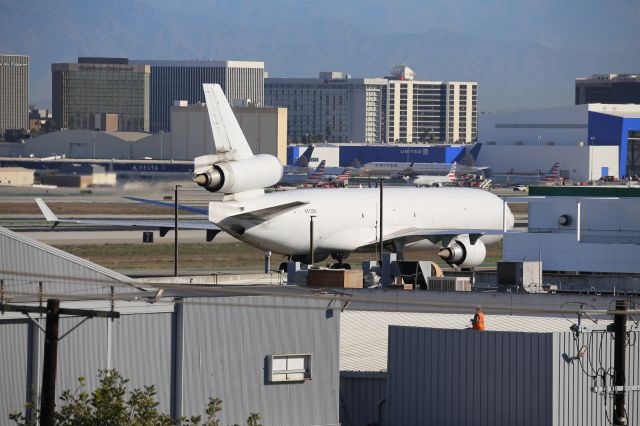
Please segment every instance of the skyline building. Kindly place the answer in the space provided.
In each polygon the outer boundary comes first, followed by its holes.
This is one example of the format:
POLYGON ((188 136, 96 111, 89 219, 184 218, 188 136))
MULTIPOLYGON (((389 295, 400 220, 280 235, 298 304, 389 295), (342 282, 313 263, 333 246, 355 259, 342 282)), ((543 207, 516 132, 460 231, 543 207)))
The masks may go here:
POLYGON ((443 81, 422 81, 414 80, 415 74, 409 67, 402 65, 393 68, 391 75, 387 77, 389 83, 388 96, 388 125, 387 142, 425 142, 436 141, 450 143, 470 143, 477 140, 477 82, 443 81))
POLYGON ((618 74, 610 73, 608 74, 595 74, 590 77, 582 77, 576 78, 575 85, 575 105, 594 103, 613 104, 640 104, 640 74, 618 74))
POLYGON ((335 143, 344 142, 375 143, 398 142, 425 142, 434 141, 452 143, 471 143, 477 139, 477 82, 437 81, 414 81, 415 74, 407 65, 393 67, 391 75, 384 78, 353 78, 348 74, 340 72, 320 72, 318 78, 265 78, 265 100, 268 105, 289 108, 288 139, 290 143, 329 142, 335 143))
POLYGON ((96 115, 113 114, 117 115, 117 131, 149 132, 149 96, 150 66, 130 63, 127 58, 105 58, 79 57, 77 63, 52 63, 52 103, 53 119, 57 127, 63 129, 81 129, 96 130, 96 115))
POLYGON ((161 131, 171 131, 171 109, 175 101, 186 101, 190 104, 204 102, 203 83, 219 83, 231 105, 249 100, 254 105, 260 106, 264 104, 264 62, 256 61, 181 60, 131 60, 130 63, 150 66, 150 131, 154 133, 161 131))
POLYGON ((5 130, 12 129, 18 130, 23 129, 29 131, 29 106, 28 102, 29 84, 29 56, 21 55, 0 54, 0 136, 4 136, 5 130))
POLYGON ((320 72, 318 78, 265 78, 265 98, 267 105, 277 107, 286 107, 288 111, 288 129, 287 134, 289 142, 337 142, 354 141, 372 143, 378 142, 385 133, 384 122, 387 81, 383 79, 352 79, 350 75, 340 72, 320 72))

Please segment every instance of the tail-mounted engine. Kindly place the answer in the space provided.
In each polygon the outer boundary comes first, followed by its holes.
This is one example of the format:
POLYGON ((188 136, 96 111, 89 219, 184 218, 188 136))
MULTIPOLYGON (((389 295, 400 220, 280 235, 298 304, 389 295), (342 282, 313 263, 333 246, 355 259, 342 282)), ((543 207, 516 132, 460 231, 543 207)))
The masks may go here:
POLYGON ((486 248, 483 242, 479 239, 475 241, 475 244, 471 244, 471 242, 467 236, 460 236, 447 247, 440 250, 438 254, 442 259, 450 265, 454 265, 463 268, 469 268, 479 266, 484 260, 486 256, 486 248))
POLYGON ((282 165, 276 157, 264 154, 260 154, 247 159, 217 162, 216 155, 197 157, 196 162, 194 182, 212 192, 222 192, 228 194, 236 193, 265 188, 276 184, 281 180, 283 171, 282 165), (207 164, 201 163, 208 160, 207 164))

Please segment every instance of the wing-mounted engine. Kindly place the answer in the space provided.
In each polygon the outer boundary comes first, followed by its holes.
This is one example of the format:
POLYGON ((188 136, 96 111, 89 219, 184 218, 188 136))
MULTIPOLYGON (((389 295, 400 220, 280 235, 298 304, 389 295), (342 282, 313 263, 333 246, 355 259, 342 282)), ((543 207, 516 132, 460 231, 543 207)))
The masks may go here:
POLYGON ((479 239, 476 240, 474 244, 472 244, 470 238, 465 235, 461 235, 451 242, 448 247, 441 249, 438 254, 442 259, 450 265, 454 265, 463 268, 469 268, 479 266, 484 260, 486 256, 486 248, 483 242, 479 239))
POLYGON ((246 159, 214 162, 220 158, 215 155, 210 155, 196 158, 194 182, 212 192, 219 192, 230 194, 262 189, 276 184, 282 179, 283 167, 276 157, 264 154, 260 154, 246 159), (201 164, 207 160, 214 160, 208 164, 201 164))

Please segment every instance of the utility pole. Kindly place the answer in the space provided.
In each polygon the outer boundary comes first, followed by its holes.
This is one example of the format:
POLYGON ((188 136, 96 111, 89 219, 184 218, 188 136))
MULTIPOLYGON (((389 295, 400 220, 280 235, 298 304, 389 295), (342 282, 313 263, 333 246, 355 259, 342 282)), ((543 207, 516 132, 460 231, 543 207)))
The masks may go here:
POLYGON ((57 367, 57 353, 60 310, 60 301, 57 299, 50 299, 47 301, 46 316, 46 322, 44 352, 40 417, 41 415, 40 424, 43 426, 50 426, 54 425, 55 400, 55 386, 57 367))
POLYGON ((308 266, 312 267, 315 262, 314 249, 314 218, 317 216, 311 215, 310 218, 310 265, 308 266))
POLYGON ((380 198, 379 203, 380 207, 379 216, 379 243, 380 263, 380 267, 382 267, 383 257, 383 227, 383 182, 380 178, 379 185, 379 190, 380 198))
MULTIPOLYGON (((614 315, 614 412, 613 425, 627 426, 627 422, 625 404, 625 397, 626 373, 625 369, 626 365, 626 355, 627 333, 626 327, 627 319, 626 313, 614 315)), ((627 312, 629 306, 629 302, 625 300, 617 300, 615 310, 617 311, 627 312)))
MULTIPOLYGON (((58 342, 88 319, 97 317, 104 318, 119 318, 119 312, 111 311, 102 311, 64 308, 60 308, 60 299, 48 299, 46 308, 41 306, 33 306, 17 305, 0 303, 0 312, 18 312, 27 315, 31 313, 46 313, 45 343, 44 347, 40 415, 40 426, 53 426, 55 409, 55 387, 57 368, 57 350, 58 342), (59 323, 60 315, 65 315, 85 317, 85 319, 73 327, 63 335, 59 337, 59 323)), ((38 327, 42 329, 37 323, 38 327)))
POLYGON ((174 276, 177 277, 178 275, 178 189, 182 185, 175 185, 174 204, 174 263, 174 276))

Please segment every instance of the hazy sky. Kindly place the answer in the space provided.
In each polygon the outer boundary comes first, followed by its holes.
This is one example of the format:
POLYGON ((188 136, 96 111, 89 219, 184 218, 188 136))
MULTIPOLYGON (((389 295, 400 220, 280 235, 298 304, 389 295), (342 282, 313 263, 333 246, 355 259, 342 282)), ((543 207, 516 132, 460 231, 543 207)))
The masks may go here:
POLYGON ((552 106, 572 104, 575 77, 600 72, 640 72, 640 0, 540 0, 536 2, 492 0, 449 0, 392 2, 379 0, 323 1, 278 0, 268 1, 240 0, 166 0, 115 0, 104 2, 61 0, 51 2, 27 0, 0 0, 0 52, 31 55, 31 102, 46 104, 51 99, 50 63, 75 61, 78 56, 119 56, 135 58, 182 59, 197 58, 262 60, 272 76, 307 77, 329 69, 349 72, 355 77, 384 76, 395 63, 405 62, 418 73, 418 79, 449 80, 478 80, 480 87, 480 107, 487 110, 552 106))

